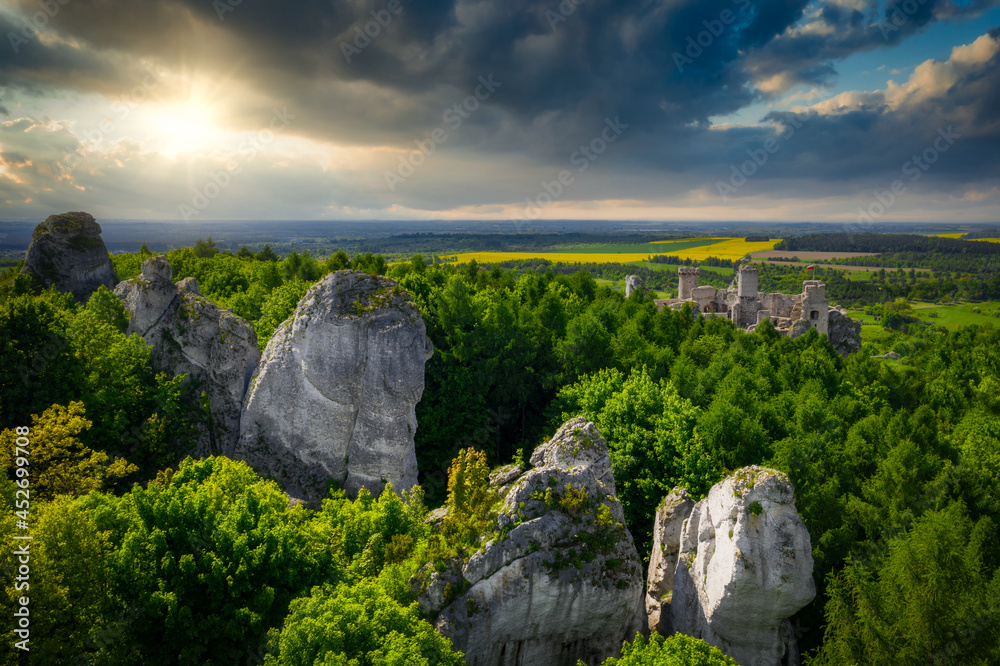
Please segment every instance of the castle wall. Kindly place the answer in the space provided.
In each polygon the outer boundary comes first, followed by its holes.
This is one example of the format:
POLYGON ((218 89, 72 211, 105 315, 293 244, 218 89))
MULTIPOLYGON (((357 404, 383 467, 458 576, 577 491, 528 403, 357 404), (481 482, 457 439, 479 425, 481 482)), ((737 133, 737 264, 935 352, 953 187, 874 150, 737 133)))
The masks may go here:
POLYGON ((737 285, 728 289, 719 289, 709 286, 698 286, 699 269, 694 267, 682 267, 678 268, 679 288, 678 299, 658 301, 658 307, 680 308, 684 302, 693 302, 701 313, 726 317, 742 328, 749 329, 768 318, 779 330, 791 335, 799 335, 811 328, 815 328, 820 334, 829 334, 829 305, 826 295, 826 285, 816 279, 803 282, 803 291, 799 294, 772 293, 767 295, 758 292, 759 278, 757 268, 750 265, 739 266, 737 274, 737 285))
POLYGON ((772 293, 763 296, 761 304, 762 308, 769 311, 772 316, 785 318, 790 317, 794 302, 795 296, 787 294, 777 293, 772 293))

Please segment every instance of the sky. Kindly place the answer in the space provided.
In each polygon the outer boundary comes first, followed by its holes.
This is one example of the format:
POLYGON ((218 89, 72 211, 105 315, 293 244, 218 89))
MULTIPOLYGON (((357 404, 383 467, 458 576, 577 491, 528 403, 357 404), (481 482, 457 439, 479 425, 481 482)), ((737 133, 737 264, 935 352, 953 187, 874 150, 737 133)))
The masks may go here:
POLYGON ((899 2, 773 0, 10 0, 0 0, 0 219, 33 219, 76 209, 101 219, 212 220, 578 219, 676 221, 819 221, 856 229, 883 222, 996 222, 1000 216, 1000 0, 903 0, 899 2))

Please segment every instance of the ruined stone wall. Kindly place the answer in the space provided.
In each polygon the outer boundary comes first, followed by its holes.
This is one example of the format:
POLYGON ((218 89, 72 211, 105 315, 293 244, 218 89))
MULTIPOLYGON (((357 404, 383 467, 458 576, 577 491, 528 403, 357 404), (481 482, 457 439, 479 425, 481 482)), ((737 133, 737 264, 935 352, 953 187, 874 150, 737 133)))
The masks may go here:
POLYGON ((770 316, 787 318, 791 316, 791 312, 794 304, 795 296, 781 293, 772 293, 764 296, 761 302, 762 308, 769 311, 770 316))

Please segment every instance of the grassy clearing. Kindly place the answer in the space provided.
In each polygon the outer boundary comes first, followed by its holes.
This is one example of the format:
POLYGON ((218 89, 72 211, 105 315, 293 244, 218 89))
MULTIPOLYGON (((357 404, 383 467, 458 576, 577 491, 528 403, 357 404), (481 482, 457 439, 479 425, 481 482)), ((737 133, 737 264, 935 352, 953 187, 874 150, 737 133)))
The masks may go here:
POLYGON ((995 315, 1000 309, 1000 302, 992 301, 972 303, 966 302, 948 305, 943 305, 931 303, 913 303, 914 316, 926 322, 944 326, 950 330, 955 330, 961 327, 972 325, 987 325, 1000 326, 1000 317, 995 315), (979 312, 975 312, 978 308, 979 312))
MULTIPOLYGON (((911 302, 914 316, 924 323, 941 326, 953 331, 970 325, 991 326, 1000 326, 1000 317, 995 315, 1000 309, 1000 302, 994 301, 972 303, 965 302, 947 305, 925 302, 911 302), (973 310, 980 309, 978 313, 973 310)), ((887 330, 871 315, 866 314, 861 310, 856 309, 847 311, 851 317, 862 322, 862 329, 861 333, 863 342, 870 342, 879 347, 900 333, 887 330)))

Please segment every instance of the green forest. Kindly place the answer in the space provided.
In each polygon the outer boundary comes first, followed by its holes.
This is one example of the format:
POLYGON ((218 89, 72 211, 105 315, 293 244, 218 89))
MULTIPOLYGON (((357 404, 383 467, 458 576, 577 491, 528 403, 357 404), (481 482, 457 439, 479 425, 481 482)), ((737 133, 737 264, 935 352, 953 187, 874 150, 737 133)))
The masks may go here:
MULTIPOLYGON (((17 641, 12 623, 5 623, 3 664, 88 664, 459 665, 464 660, 421 612, 411 580, 426 566, 442 569, 454 558, 469 558, 495 528, 496 498, 480 490, 491 467, 523 461, 569 417, 583 415, 607 438, 620 501, 641 558, 649 559, 656 506, 677 485, 698 499, 731 471, 755 463, 787 473, 813 547, 817 597, 793 619, 805 664, 997 664, 1000 650, 1000 328, 913 326, 895 361, 870 358, 886 350, 870 345, 844 359, 814 330, 794 340, 779 335, 766 320, 752 334, 684 308, 658 310, 649 292, 622 293, 599 284, 589 270, 555 270, 545 262, 505 267, 430 263, 420 256, 392 265, 378 254, 278 255, 269 248, 222 253, 210 240, 167 253, 174 280, 196 277, 203 295, 252 323, 262 351, 312 283, 331 271, 350 269, 388 276, 408 292, 419 308, 434 348, 417 414, 416 448, 421 485, 410 493, 350 498, 334 487, 319 510, 290 506, 281 489, 245 464, 220 457, 191 459, 190 432, 206 414, 181 378, 154 373, 143 339, 125 335, 127 316, 116 296, 102 287, 84 304, 12 271, 5 275, 0 300, 0 517, 4 534, 14 534, 21 488, 16 438, 31 428, 31 590, 17 587, 18 542, 0 543, 0 564, 7 573, 2 601, 4 617, 12 618, 20 596, 31 596, 33 647, 27 656, 8 648, 17 641), (450 508, 440 530, 425 522, 430 509, 450 508)), ((734 664, 720 652, 690 637, 637 636, 610 665, 734 664)), ((804 270, 772 265, 761 273, 761 287, 800 291, 804 270)), ((908 273, 880 282, 880 302, 934 287, 908 273)), ((871 286, 850 291, 834 273, 829 281, 831 301, 877 302, 871 286)), ((146 249, 112 257, 119 280, 134 278, 151 253, 146 249)), ((958 260, 980 268, 986 255, 962 256, 958 260)), ((999 279, 993 270, 980 281, 995 289, 999 279)), ((825 249, 819 240, 786 249, 825 249)), ((899 252, 928 250, 902 243, 899 252)))

